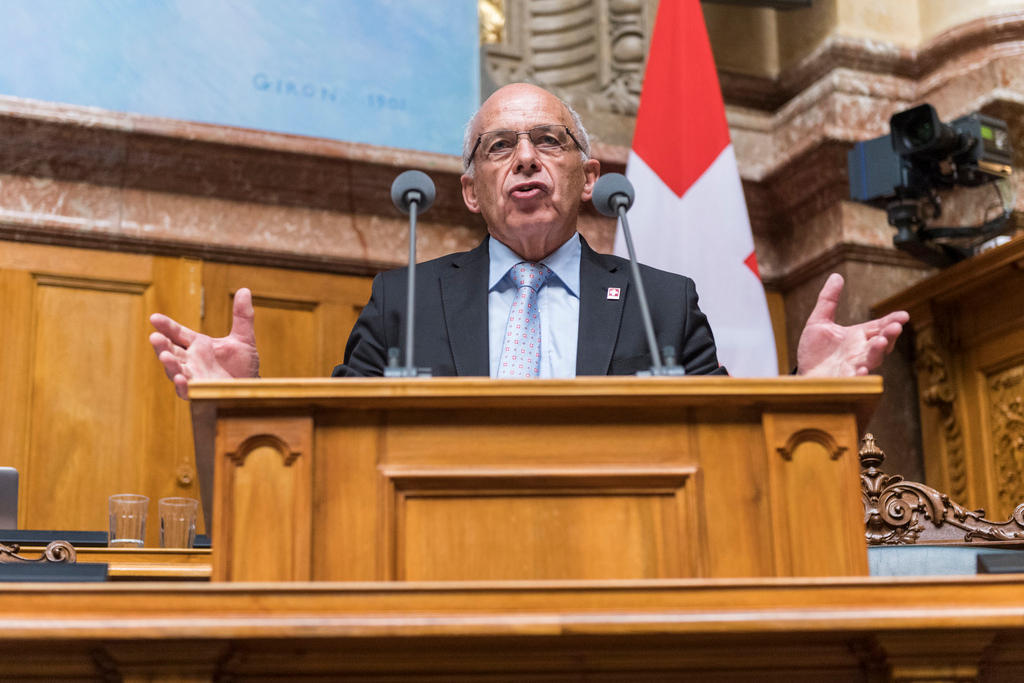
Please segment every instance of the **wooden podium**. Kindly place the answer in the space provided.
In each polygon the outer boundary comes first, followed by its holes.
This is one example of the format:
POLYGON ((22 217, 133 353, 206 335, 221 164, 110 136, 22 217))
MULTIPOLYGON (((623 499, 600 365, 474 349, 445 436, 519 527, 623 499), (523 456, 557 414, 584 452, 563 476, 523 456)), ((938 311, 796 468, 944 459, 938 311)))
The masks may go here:
POLYGON ((213 580, 392 581, 619 579, 867 575, 867 561, 858 464, 858 420, 865 422, 882 390, 881 378, 744 380, 726 377, 630 378, 517 381, 451 378, 392 380, 253 380, 193 383, 190 388, 197 429, 197 456, 207 515, 212 504, 213 580))

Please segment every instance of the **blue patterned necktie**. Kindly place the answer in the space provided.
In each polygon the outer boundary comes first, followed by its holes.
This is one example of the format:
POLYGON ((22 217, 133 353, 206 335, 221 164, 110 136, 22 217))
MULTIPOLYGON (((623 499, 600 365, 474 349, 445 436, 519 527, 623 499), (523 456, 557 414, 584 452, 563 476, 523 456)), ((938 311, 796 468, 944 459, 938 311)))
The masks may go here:
POLYGON ((539 377, 541 353, 541 327, 537 302, 539 290, 551 273, 546 265, 529 262, 520 262, 510 269, 511 277, 518 289, 510 310, 497 376, 501 378, 539 377))

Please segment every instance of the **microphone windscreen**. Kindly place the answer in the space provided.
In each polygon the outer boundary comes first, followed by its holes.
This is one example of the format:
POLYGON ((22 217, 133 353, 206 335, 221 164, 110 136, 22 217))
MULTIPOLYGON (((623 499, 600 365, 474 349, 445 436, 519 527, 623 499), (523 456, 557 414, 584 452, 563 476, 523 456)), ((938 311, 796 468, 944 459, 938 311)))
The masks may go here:
POLYGON ((594 186, 592 194, 592 202, 599 213, 611 217, 617 217, 619 204, 624 204, 627 211, 631 206, 635 196, 634 188, 629 180, 624 175, 617 173, 608 173, 599 177, 594 186))
POLYGON ((409 170, 397 175, 391 187, 391 197, 394 204, 402 213, 408 214, 410 209, 410 193, 415 192, 419 193, 417 213, 424 213, 432 204, 436 195, 435 185, 429 176, 421 171, 415 170, 409 170))

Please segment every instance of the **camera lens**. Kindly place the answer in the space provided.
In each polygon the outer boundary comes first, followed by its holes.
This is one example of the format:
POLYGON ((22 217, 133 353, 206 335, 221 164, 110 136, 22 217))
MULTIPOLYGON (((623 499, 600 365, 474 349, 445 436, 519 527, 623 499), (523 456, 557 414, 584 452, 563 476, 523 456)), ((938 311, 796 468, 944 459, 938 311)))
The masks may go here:
POLYGON ((894 151, 904 157, 924 159, 935 161, 951 153, 957 144, 957 134, 950 125, 940 122, 933 106, 924 104, 894 115, 890 121, 892 144, 894 151))
POLYGON ((907 138, 913 148, 915 148, 926 145, 931 142, 934 137, 935 133, 931 120, 925 119, 926 120, 911 121, 908 127, 907 134, 907 138))

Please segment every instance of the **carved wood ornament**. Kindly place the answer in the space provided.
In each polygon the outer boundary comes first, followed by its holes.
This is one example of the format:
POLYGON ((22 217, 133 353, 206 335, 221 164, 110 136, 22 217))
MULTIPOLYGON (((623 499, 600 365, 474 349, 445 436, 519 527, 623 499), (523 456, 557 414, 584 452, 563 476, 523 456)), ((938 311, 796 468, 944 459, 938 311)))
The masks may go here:
POLYGON ((950 499, 948 495, 918 482, 906 481, 899 475, 890 475, 879 469, 886 455, 875 443, 873 435, 866 433, 860 449, 862 494, 865 514, 866 538, 869 545, 904 545, 933 542, 959 542, 1024 540, 1024 503, 1017 505, 1010 519, 1004 522, 997 522, 985 519, 983 509, 971 511, 950 499))
POLYGON ((996 470, 997 491, 1000 504, 1008 508, 1024 497, 1024 398, 1021 393, 1024 380, 1024 368, 1016 366, 989 378, 989 410, 993 443, 993 457, 996 470))
POLYGON ((55 541, 48 544, 38 558, 30 558, 20 555, 20 546, 16 544, 0 544, 0 563, 54 563, 71 564, 77 562, 77 553, 73 546, 65 541, 55 541))
POLYGON ((948 354, 938 340, 933 324, 920 329, 917 333, 916 342, 916 368, 921 384, 921 399, 924 404, 937 409, 941 422, 946 454, 950 491, 950 495, 959 499, 967 496, 967 485, 966 460, 963 435, 956 411, 957 392, 949 372, 948 354))

